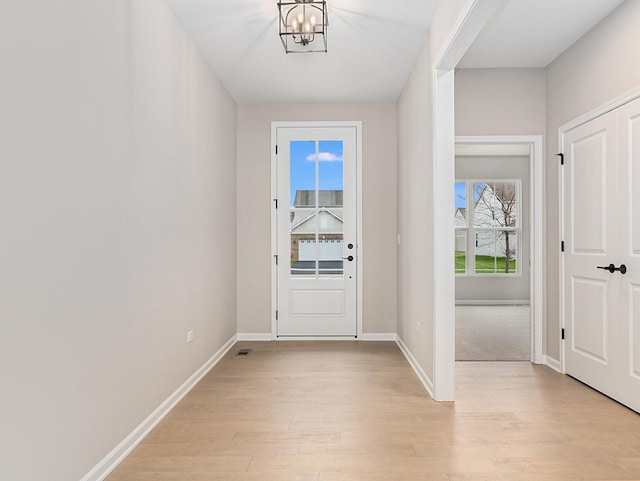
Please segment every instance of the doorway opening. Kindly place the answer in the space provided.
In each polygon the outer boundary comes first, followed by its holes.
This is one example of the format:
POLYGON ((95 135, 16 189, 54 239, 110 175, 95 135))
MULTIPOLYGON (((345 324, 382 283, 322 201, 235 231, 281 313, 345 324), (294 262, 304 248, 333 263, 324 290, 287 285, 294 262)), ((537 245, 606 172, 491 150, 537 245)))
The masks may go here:
POLYGON ((456 330, 456 361, 521 361, 542 362, 542 142, 541 136, 519 137, 474 136, 456 138, 455 234, 456 276, 455 308, 456 330))

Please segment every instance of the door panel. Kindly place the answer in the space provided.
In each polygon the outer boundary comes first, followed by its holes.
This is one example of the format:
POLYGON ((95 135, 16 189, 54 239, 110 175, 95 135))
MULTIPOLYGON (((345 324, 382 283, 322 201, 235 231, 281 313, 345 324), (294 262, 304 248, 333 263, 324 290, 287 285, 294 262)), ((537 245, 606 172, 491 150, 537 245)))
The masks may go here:
POLYGON ((606 227, 607 187, 606 183, 607 177, 606 165, 608 158, 606 154, 607 136, 606 129, 593 132, 588 132, 585 137, 576 139, 571 146, 571 158, 573 162, 570 169, 571 179, 571 211, 573 236, 572 251, 581 254, 593 253, 606 254, 606 227))
POLYGON ((631 302, 629 306, 630 319, 629 320, 629 329, 631 333, 630 340, 630 355, 628 364, 630 375, 636 381, 640 381, 640 285, 631 284, 630 287, 631 292, 630 297, 631 302))
POLYGON ((607 282, 590 279, 583 279, 574 277, 572 285, 572 303, 575 307, 571 321, 572 331, 572 351, 606 366, 607 362, 607 336, 609 320, 609 315, 607 311, 607 282))
POLYGON ((277 187, 279 207, 277 217, 277 258, 282 260, 277 267, 277 336, 282 337, 309 336, 357 336, 356 310, 357 233, 356 214, 356 127, 278 128, 276 134, 278 148, 277 161, 277 187))
POLYGON ((611 230, 608 224, 616 213, 616 120, 615 115, 609 114, 566 133, 564 139, 565 164, 563 172, 564 234, 565 245, 564 264, 564 314, 566 335, 565 346, 565 366, 567 373, 609 395, 613 395, 616 388, 616 371, 619 361, 616 347, 618 306, 611 298, 613 289, 619 286, 619 278, 605 270, 596 268, 612 262, 618 237, 611 230))
POLYGON ((621 363, 620 378, 620 401, 640 412, 640 99, 618 109, 619 153, 619 208, 618 216, 620 224, 619 231, 622 243, 619 262, 624 262, 627 267, 627 274, 620 276, 620 348, 621 363))
POLYGON ((295 316, 344 315, 345 307, 344 290, 319 290, 300 290, 292 289, 289 291, 290 303, 290 315, 295 316))
POLYGON ((623 108, 620 113, 621 137, 621 144, 624 150, 621 153, 621 161, 622 165, 620 174, 623 179, 629 180, 624 187, 628 186, 628 203, 629 211, 626 217, 630 228, 630 244, 629 255, 635 257, 640 256, 640 111, 640 100, 638 100, 623 108))

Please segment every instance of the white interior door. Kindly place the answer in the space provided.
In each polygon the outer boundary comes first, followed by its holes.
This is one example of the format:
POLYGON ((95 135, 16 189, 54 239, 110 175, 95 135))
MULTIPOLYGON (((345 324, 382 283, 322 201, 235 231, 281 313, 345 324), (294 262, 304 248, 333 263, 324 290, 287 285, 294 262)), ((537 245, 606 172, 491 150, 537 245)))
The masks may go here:
POLYGON ((564 190, 564 286, 565 368, 567 373, 613 397, 616 390, 616 372, 619 361, 616 347, 618 306, 614 294, 619 288, 620 277, 597 267, 609 265, 614 259, 617 235, 613 229, 619 212, 617 202, 616 140, 616 114, 610 114, 598 118, 565 134, 564 141, 565 164, 563 174, 564 190))
POLYGON ((356 133, 356 127, 321 127, 305 128, 287 127, 276 130, 277 156, 276 168, 278 205, 277 214, 277 337, 316 336, 344 336, 355 337, 357 333, 356 302, 357 280, 357 256, 356 133))
POLYGON ((619 109, 617 116, 619 136, 619 179, 618 190, 620 197, 618 204, 620 227, 621 248, 627 270, 626 274, 620 277, 620 351, 621 361, 620 384, 620 397, 625 404, 640 412, 640 98, 619 109))
POLYGON ((637 100, 566 133, 564 139, 564 238, 566 243, 564 257, 564 280, 565 370, 570 374, 635 410, 640 411, 640 194, 640 100, 637 100))

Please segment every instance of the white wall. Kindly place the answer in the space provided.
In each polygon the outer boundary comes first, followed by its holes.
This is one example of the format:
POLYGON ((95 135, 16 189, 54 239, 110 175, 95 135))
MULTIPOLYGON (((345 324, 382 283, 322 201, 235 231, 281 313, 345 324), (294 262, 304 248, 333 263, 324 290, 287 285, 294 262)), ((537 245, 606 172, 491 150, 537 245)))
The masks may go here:
POLYGON ((428 41, 421 53, 398 102, 398 232, 402 243, 397 247, 398 271, 398 334, 429 379, 433 382, 434 366, 433 352, 434 328, 432 311, 433 287, 433 198, 431 186, 433 182, 433 131, 432 118, 433 114, 431 64, 428 41), (420 333, 417 326, 420 322, 420 333))
POLYGON ((494 135, 544 135, 546 126, 545 89, 545 69, 457 69, 455 73, 455 130, 457 136, 494 135))
POLYGON ((547 274, 546 278, 547 308, 547 328, 546 335, 548 356, 560 360, 559 261, 559 190, 558 161, 555 155, 558 151, 558 130, 560 126, 615 98, 624 93, 640 86, 640 63, 638 59, 638 46, 640 42, 640 1, 628 0, 591 31, 549 65, 547 69, 547 148, 546 171, 547 193, 547 274))
POLYGON ((363 149, 362 173, 363 195, 363 304, 363 330, 364 334, 379 333, 394 333, 396 329, 396 261, 395 256, 396 228, 396 109, 394 104, 376 104, 295 105, 289 104, 238 105, 237 211, 238 225, 237 299, 238 333, 271 333, 271 249, 269 240, 271 228, 271 121, 363 121, 363 149))
POLYGON ((0 132, 0 377, 4 389, 0 401, 0 480, 67 481, 80 479, 227 341, 236 333, 235 248, 235 105, 162 2, 155 0, 111 0, 107 2, 23 0, 5 3, 0 20, 0 132), (185 333, 195 329, 195 342, 186 345, 185 333))

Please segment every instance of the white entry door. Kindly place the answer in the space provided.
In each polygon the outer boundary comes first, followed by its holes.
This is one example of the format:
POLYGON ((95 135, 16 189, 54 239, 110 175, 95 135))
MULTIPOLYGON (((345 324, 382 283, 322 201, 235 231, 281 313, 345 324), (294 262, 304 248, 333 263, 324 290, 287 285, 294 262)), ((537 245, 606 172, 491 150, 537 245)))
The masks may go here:
POLYGON ((640 410, 640 203, 637 193, 640 186, 640 100, 602 116, 564 134, 563 208, 564 224, 563 239, 565 243, 563 294, 564 298, 565 368, 567 373, 636 410, 640 410))
POLYGON ((276 324, 278 337, 339 336, 355 337, 357 333, 356 303, 357 281, 357 221, 356 164, 357 132, 355 127, 280 127, 276 129, 277 239, 277 291, 276 324))

